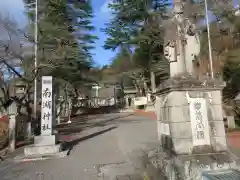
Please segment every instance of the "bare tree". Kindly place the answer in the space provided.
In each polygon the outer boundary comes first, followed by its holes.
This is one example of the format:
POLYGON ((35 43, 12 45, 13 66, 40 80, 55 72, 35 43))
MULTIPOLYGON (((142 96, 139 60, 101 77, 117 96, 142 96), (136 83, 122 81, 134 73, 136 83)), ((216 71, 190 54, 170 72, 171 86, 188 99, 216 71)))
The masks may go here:
MULTIPOLYGON (((26 44, 30 44, 30 48, 33 43, 31 42, 22 30, 18 29, 16 22, 8 16, 4 16, 0 13, 0 86, 1 90, 0 92, 2 97, 0 99, 1 114, 9 115, 9 112, 12 102, 14 102, 18 105, 15 113, 21 113, 22 106, 28 110, 24 112, 29 116, 28 120, 30 123, 31 115, 30 99, 29 96, 31 87, 36 76, 36 73, 34 73, 33 63, 33 51, 27 50, 31 53, 26 53, 26 44), (23 92, 18 97, 16 94, 16 83, 23 83, 25 87, 23 92)), ((14 135, 14 139, 15 141, 15 136, 13 132, 15 132, 15 127, 9 127, 9 132, 10 142, 12 141, 10 137, 14 135)))

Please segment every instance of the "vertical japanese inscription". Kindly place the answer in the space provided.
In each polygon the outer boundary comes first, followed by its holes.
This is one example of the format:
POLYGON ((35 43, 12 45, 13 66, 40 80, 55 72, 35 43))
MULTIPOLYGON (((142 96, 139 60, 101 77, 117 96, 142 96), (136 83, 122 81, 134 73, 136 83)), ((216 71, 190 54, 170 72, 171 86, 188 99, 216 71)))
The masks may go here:
POLYGON ((204 127, 202 115, 201 109, 202 107, 200 106, 202 106, 201 102, 195 102, 194 105, 195 109, 196 121, 196 128, 197 138, 198 140, 203 139, 204 139, 204 127))
POLYGON ((194 146, 205 145, 210 145, 210 139, 209 126, 207 113, 207 109, 206 100, 203 98, 192 98, 190 104, 190 112, 191 124, 192 132, 193 144, 194 146))
POLYGON ((51 135, 52 131, 52 77, 50 76, 43 76, 42 79, 42 94, 41 111, 41 134, 44 135, 51 135))

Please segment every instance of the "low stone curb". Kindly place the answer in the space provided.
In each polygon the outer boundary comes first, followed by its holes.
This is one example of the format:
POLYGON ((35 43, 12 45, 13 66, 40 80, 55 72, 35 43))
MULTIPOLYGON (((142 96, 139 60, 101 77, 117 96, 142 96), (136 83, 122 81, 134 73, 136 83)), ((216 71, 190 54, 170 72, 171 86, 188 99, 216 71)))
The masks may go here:
POLYGON ((57 128, 60 126, 71 124, 73 122, 74 122, 75 119, 83 118, 82 119, 87 121, 89 117, 88 116, 86 117, 74 117, 70 118, 71 122, 70 124, 68 121, 62 121, 61 123, 57 124, 54 126, 52 127, 57 128))
MULTIPOLYGON (((87 127, 89 127, 94 126, 98 124, 99 124, 113 120, 126 117, 130 116, 134 114, 134 111, 129 111, 131 112, 118 112, 121 113, 127 113, 129 114, 115 116, 115 117, 108 118, 108 117, 106 118, 102 117, 96 118, 99 119, 106 119, 102 121, 101 121, 88 125, 84 126, 87 127)), ((62 122, 64 123, 57 124, 56 127, 59 126, 71 124, 72 123, 62 122)))

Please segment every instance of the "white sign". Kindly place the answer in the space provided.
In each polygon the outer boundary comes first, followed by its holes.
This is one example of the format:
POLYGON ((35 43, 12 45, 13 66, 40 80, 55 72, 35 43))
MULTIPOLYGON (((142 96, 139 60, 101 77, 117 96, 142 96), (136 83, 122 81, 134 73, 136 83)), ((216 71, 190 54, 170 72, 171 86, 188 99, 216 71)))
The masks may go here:
POLYGON ((134 105, 136 106, 147 105, 147 97, 135 97, 134 100, 134 105))
POLYGON ((168 135, 170 135, 170 131, 169 124, 164 123, 160 123, 160 130, 161 134, 166 135, 170 136, 168 135))
POLYGON ((51 135, 52 133, 52 76, 42 76, 42 95, 41 112, 41 135, 51 135))
POLYGON ((209 126, 207 112, 206 100, 203 98, 192 98, 190 101, 190 113, 191 125, 192 133, 193 145, 196 146, 206 145, 210 145, 210 139, 209 126))

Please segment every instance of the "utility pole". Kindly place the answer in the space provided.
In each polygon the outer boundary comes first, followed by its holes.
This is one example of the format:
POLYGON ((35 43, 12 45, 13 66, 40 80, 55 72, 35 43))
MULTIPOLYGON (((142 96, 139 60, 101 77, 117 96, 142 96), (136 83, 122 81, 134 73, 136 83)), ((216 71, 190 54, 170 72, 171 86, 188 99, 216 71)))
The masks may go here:
POLYGON ((208 9, 207 0, 203 1, 205 2, 205 15, 207 30, 208 41, 209 55, 209 62, 210 66, 211 78, 214 79, 213 63, 212 52, 211 42, 210 29, 209 20, 208 13, 208 9))
MULTIPOLYGON (((37 62, 38 51, 37 46, 38 48, 38 0, 35 0, 35 26, 34 30, 35 30, 34 34, 35 36, 34 53, 35 54, 34 61, 34 68, 35 76, 36 76, 34 80, 34 112, 33 110, 34 114, 34 118, 37 119, 37 75, 38 61, 37 62)), ((31 124, 30 125, 31 127, 31 124)))
POLYGON ((183 1, 181 0, 174 0, 174 6, 173 10, 174 14, 174 17, 177 22, 176 43, 175 50, 176 54, 175 55, 178 62, 179 60, 179 65, 181 65, 181 72, 184 73, 187 71, 185 55, 185 48, 183 43, 183 39, 180 38, 185 37, 185 34, 181 34, 185 32, 179 24, 180 24, 184 23, 183 8, 183 1), (179 59, 177 59, 178 55, 179 53, 179 59))

